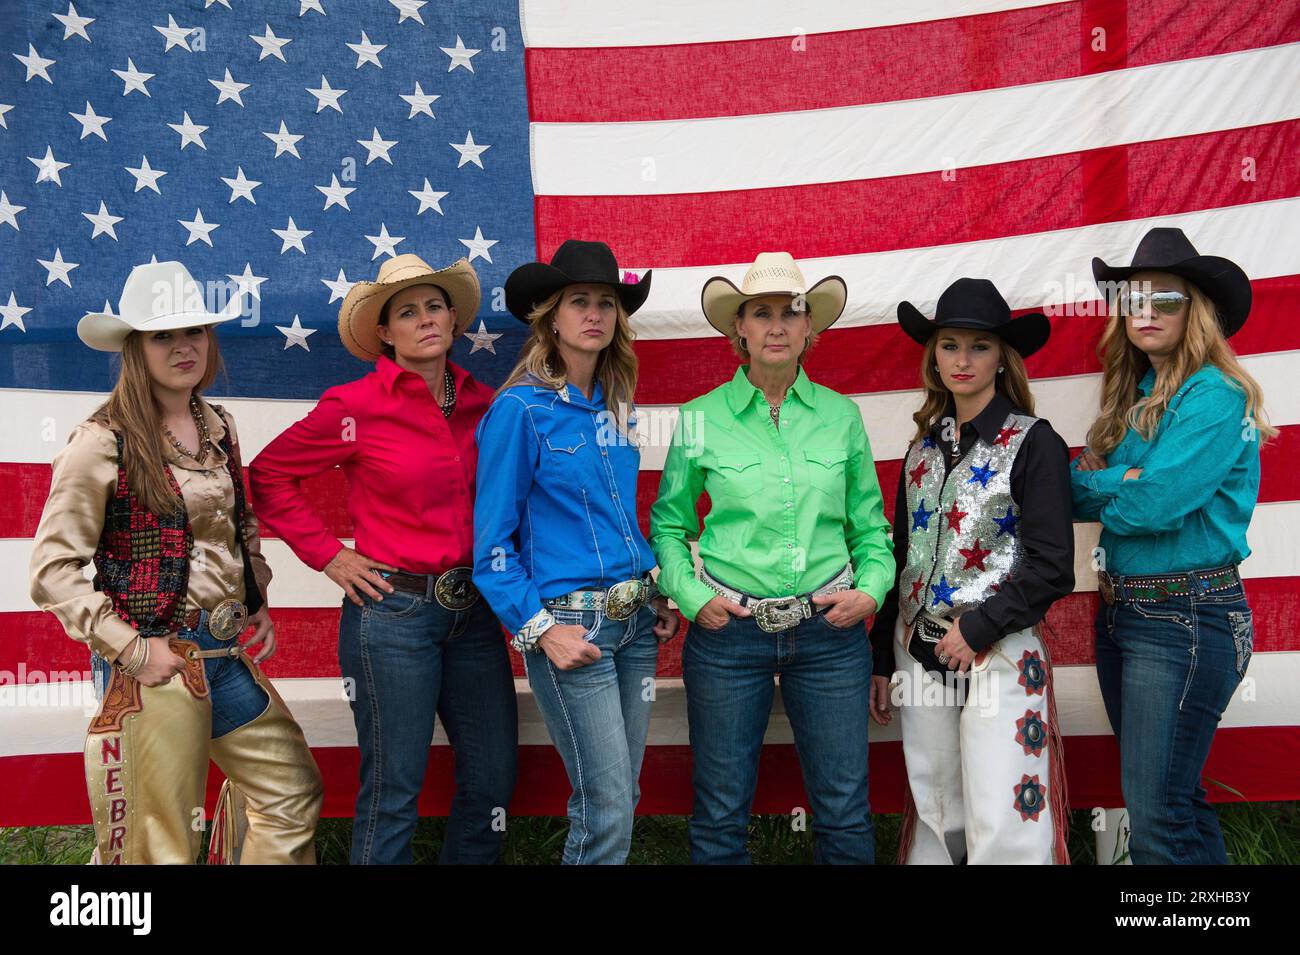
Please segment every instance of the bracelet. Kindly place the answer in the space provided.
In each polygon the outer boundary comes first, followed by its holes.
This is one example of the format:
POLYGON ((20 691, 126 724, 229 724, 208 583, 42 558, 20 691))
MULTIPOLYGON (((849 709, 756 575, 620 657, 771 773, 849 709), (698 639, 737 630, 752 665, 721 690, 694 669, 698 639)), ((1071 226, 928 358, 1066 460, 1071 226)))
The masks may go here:
POLYGON ((132 646, 132 652, 126 662, 122 662, 125 651, 114 661, 114 665, 125 675, 132 675, 138 671, 139 662, 142 652, 147 651, 147 645, 142 635, 137 635, 132 646))
POLYGON ((537 645, 538 640, 544 632, 556 623, 555 619, 547 609, 544 608, 523 624, 517 633, 511 638, 511 646, 520 653, 532 652, 539 649, 537 645))

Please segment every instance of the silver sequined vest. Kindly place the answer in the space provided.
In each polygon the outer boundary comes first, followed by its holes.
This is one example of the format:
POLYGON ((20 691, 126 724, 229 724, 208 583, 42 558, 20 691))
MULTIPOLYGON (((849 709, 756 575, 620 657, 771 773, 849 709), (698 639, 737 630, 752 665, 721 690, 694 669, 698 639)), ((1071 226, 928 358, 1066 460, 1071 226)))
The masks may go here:
POLYGON ((1018 529, 1019 511, 1011 495, 1010 477, 1014 459, 1036 417, 1010 413, 991 445, 980 436, 944 479, 944 453, 931 434, 911 446, 905 462, 909 541, 906 565, 900 577, 898 599, 901 616, 908 626, 922 610, 939 617, 956 615, 984 603, 1016 568, 1020 555, 1018 529))

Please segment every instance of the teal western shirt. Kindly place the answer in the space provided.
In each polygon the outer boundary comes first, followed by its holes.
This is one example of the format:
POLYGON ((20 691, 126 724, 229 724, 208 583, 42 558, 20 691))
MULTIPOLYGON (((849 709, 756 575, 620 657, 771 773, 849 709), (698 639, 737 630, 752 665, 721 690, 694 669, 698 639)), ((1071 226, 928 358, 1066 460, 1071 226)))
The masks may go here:
MULTIPOLYGON (((1104 568, 1113 574, 1160 574, 1237 564, 1250 554, 1245 535, 1257 500, 1260 478, 1259 445, 1253 422, 1246 417, 1246 394, 1216 367, 1207 363, 1183 382, 1148 442, 1131 428, 1107 459, 1109 467, 1099 471, 1079 471, 1076 460, 1070 469, 1075 518, 1100 521, 1104 568), (1142 468, 1140 477, 1126 481, 1122 479, 1128 468, 1142 468)), ((1141 395, 1149 395, 1156 376, 1152 368, 1138 385, 1141 395)))

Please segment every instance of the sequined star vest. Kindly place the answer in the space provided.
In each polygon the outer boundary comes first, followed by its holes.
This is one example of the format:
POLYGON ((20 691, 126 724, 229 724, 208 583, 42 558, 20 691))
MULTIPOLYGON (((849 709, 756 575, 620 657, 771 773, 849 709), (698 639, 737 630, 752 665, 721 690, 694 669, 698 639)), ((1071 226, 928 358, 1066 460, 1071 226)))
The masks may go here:
POLYGON ((938 617, 951 616, 981 605, 1016 568, 1020 555, 1018 530, 1019 510, 1011 496, 1010 477, 1013 463, 1027 433, 1038 418, 1010 413, 991 445, 980 436, 944 479, 944 451, 931 436, 911 446, 905 462, 906 498, 910 528, 907 561, 899 579, 899 609, 905 624, 910 625, 921 610, 938 617))

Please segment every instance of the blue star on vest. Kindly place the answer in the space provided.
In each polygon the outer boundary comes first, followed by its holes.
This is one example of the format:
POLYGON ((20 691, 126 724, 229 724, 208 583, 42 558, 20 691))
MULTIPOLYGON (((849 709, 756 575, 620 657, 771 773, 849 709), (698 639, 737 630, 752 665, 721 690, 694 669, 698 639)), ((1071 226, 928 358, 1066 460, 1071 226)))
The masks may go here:
POLYGON ((947 603, 948 607, 953 607, 952 595, 958 591, 961 587, 954 587, 947 584, 946 575, 941 577, 939 584, 929 586, 935 595, 931 605, 936 606, 941 602, 947 603))
POLYGON ((1005 516, 1001 517, 994 517, 994 522, 1000 526, 996 536, 1001 537, 1004 533, 1012 536, 1016 536, 1016 526, 1018 522, 1018 515, 1014 514, 1012 509, 1009 505, 1005 516))
POLYGON ((938 445, 932 436, 926 435, 922 440, 921 448, 933 448, 938 445))
POLYGON ((918 529, 928 530, 928 520, 935 510, 926 510, 924 506, 924 499, 919 500, 918 509, 911 514, 913 522, 911 529, 914 531, 918 529))
POLYGON ((1000 473, 995 469, 990 468, 991 458, 982 466, 977 466, 973 465, 969 466, 973 476, 966 483, 972 483, 979 482, 982 488, 986 488, 988 482, 995 474, 1000 473))

